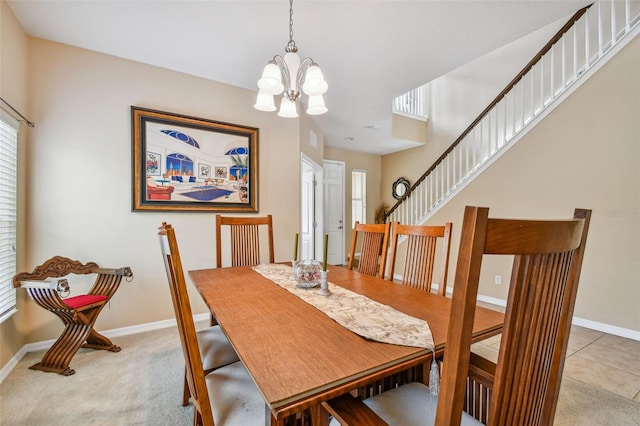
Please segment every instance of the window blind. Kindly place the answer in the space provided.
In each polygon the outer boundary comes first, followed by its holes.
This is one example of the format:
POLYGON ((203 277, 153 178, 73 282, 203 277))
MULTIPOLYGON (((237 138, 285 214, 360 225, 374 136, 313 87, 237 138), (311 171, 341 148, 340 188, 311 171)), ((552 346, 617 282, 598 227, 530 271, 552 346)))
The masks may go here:
POLYGON ((16 273, 16 240, 17 218, 17 139, 19 123, 3 111, 0 111, 0 323, 16 311, 16 293, 11 280, 16 273))

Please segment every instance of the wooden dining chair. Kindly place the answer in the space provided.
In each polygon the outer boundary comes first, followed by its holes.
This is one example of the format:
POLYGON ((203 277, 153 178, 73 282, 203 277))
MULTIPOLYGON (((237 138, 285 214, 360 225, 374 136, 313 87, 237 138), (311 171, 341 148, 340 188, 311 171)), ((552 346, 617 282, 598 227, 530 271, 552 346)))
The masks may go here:
POLYGON ((356 251, 359 239, 361 240, 360 249, 360 254, 356 268, 358 272, 383 278, 386 266, 387 251, 390 233, 391 223, 389 222, 382 224, 363 224, 356 220, 353 230, 348 265, 348 270, 353 270, 356 251))
MULTIPOLYGON (((202 353, 202 344, 196 331, 188 295, 175 232, 170 224, 163 223, 158 234, 173 304, 185 362, 185 373, 187 385, 194 405, 194 425, 214 425, 216 421, 221 424, 241 426, 264 423, 265 409, 264 401, 241 362, 233 362, 222 365, 210 372, 205 371, 203 358, 217 351, 222 354, 229 350, 223 346, 230 345, 226 337, 217 343, 217 347, 210 346, 206 355, 202 353)), ((219 326, 211 329, 220 330, 219 334, 224 336, 219 326)), ((222 355, 218 359, 224 359, 222 355)))
MULTIPOLYGON (((200 349, 205 375, 220 367, 239 361, 239 357, 222 331, 215 321, 211 320, 210 326, 197 331, 197 341, 200 349)), ((190 394, 186 376, 183 387, 183 398, 182 405, 185 406, 189 405, 190 394)))
POLYGON ((274 263, 274 251, 273 232, 272 215, 268 215, 263 217, 231 217, 216 215, 216 264, 218 268, 222 267, 222 254, 223 250, 222 237, 222 226, 228 226, 230 233, 230 248, 231 266, 249 266, 261 264, 260 241, 260 227, 266 227, 268 257, 270 263, 274 263))
POLYGON ((404 225, 394 221, 392 228, 392 235, 390 248, 388 280, 393 281, 396 262, 397 258, 399 237, 406 237, 404 264, 401 283, 408 286, 426 291, 431 292, 432 283, 438 240, 441 240, 441 250, 440 271, 438 285, 438 294, 445 296, 448 271, 451 237, 452 223, 448 222, 443 226, 409 225, 404 225))
POLYGON ((435 406, 435 425, 472 424, 507 425, 549 425, 553 423, 590 219, 592 211, 576 209, 573 219, 552 221, 532 220, 488 219, 488 208, 466 207, 464 217, 442 373, 439 396, 432 397, 428 387, 420 383, 411 383, 380 394, 363 402, 346 394, 322 405, 334 416, 333 423, 365 425, 369 424, 414 425, 430 424, 435 406), (484 255, 512 255, 514 259, 498 360, 496 364, 469 352, 482 260, 484 255), (470 414, 463 411, 465 404, 474 408, 470 414))

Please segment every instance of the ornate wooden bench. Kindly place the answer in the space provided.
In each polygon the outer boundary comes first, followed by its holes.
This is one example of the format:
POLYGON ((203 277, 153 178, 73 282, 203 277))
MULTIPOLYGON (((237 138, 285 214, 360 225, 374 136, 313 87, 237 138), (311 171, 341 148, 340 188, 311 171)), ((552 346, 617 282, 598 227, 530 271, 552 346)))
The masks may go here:
POLYGON ((23 272, 13 277, 14 288, 24 287, 37 304, 58 316, 65 325, 63 332, 39 363, 33 365, 29 368, 50 372, 54 372, 67 376, 76 373, 68 365, 80 347, 118 352, 122 349, 95 330, 94 325, 100 312, 118 289, 123 277, 132 278, 133 274, 130 267, 115 269, 100 268, 95 262, 82 263, 65 257, 56 256, 37 267, 31 273, 23 272), (97 274, 96 280, 89 293, 63 299, 59 293, 69 293, 69 284, 65 276, 71 274, 97 274))

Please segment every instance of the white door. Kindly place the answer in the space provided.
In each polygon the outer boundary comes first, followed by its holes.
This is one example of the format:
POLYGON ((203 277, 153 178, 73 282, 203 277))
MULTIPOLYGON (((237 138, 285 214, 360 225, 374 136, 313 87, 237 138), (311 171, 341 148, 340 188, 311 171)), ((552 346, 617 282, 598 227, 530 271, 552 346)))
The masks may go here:
POLYGON ((324 233, 329 234, 328 242, 327 264, 340 265, 345 263, 344 224, 344 173, 345 163, 336 161, 324 161, 324 233))

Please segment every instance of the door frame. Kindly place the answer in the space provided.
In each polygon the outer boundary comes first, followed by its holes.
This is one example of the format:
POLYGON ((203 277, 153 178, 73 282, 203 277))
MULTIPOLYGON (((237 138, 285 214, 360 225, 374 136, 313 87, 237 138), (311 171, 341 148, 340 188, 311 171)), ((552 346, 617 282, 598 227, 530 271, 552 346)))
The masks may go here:
MULTIPOLYGON (((302 188, 304 184, 304 179, 305 169, 312 169, 315 181, 314 190, 312 196, 314 220, 313 244, 314 248, 313 258, 317 260, 322 260, 323 246, 324 242, 323 237, 324 210, 323 205, 323 168, 310 157, 301 152, 300 183, 301 181, 300 210, 300 222, 301 226, 308 219, 304 217, 305 210, 303 207, 306 201, 303 197, 302 188)), ((303 255, 301 251, 301 261, 303 255)))

